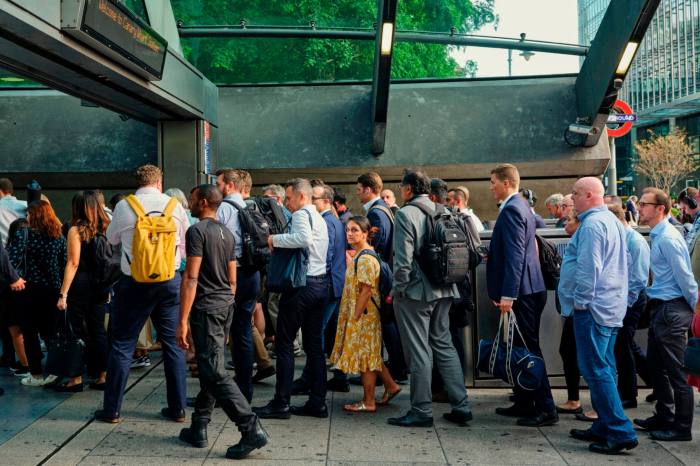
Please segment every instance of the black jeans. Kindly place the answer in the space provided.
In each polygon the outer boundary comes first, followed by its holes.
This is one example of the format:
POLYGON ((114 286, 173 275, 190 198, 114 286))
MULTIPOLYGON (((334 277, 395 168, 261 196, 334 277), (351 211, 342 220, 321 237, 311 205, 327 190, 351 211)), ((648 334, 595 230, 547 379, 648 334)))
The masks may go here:
POLYGON ((683 297, 667 301, 651 299, 651 323, 649 328, 647 358, 649 370, 657 400, 655 409, 656 415, 664 421, 673 423, 674 429, 685 432, 690 432, 692 425, 694 406, 693 392, 692 388, 687 382, 687 374, 682 367, 684 355, 687 344, 687 336, 693 316, 693 311, 683 297))
POLYGON ((95 378, 99 377, 100 373, 106 371, 108 352, 107 336, 104 325, 105 317, 105 303, 108 295, 95 295, 88 284, 74 281, 68 294, 67 309, 67 316, 75 335, 82 339, 86 344, 84 352, 88 375, 95 378))
POLYGON ((562 333, 559 349, 559 353, 562 359, 565 379, 569 401, 579 401, 580 373, 577 360, 577 354, 573 323, 573 316, 564 317, 562 333))
MULTIPOLYGON (((524 343, 516 332, 514 336, 514 346, 521 346, 525 345, 532 354, 542 357, 542 353, 539 342, 540 321, 547 297, 547 291, 523 296, 519 296, 517 300, 513 302, 513 311, 523 336, 524 343)), ((545 371, 542 385, 536 390, 531 392, 520 389, 517 385, 513 388, 517 398, 516 404, 526 407, 533 406, 538 413, 555 413, 555 408, 548 377, 545 371)))
POLYGON ((294 370, 293 341, 300 328, 302 332, 303 346, 307 359, 306 365, 308 370, 310 393, 308 404, 314 408, 325 406, 326 388, 326 364, 321 341, 323 314, 328 294, 327 276, 323 275, 317 277, 307 276, 307 282, 306 286, 282 294, 280 301, 276 340, 277 360, 276 388, 275 401, 277 405, 288 405, 290 401, 294 370))
POLYGON ((250 404, 253 394, 252 375, 253 371, 254 353, 252 337, 252 318, 260 285, 260 274, 256 271, 246 271, 239 268, 237 272, 237 283, 235 301, 235 309, 233 313, 233 320, 230 327, 231 346, 235 372, 235 381, 250 404))
POLYGON ((408 372, 406 361, 402 346, 401 339, 396 321, 389 322, 382 322, 382 339, 389 358, 386 366, 394 380, 406 380, 408 372))
POLYGON ((190 316, 190 327, 199 371, 200 391, 196 398, 194 412, 192 416, 193 420, 202 419, 209 421, 216 400, 227 415, 237 426, 240 432, 248 432, 254 429, 256 416, 252 411, 249 403, 237 385, 225 369, 225 343, 229 328, 233 319, 234 305, 214 309, 198 309, 195 305, 190 316))
POLYGON ((58 290, 51 288, 28 283, 23 291, 18 294, 15 303, 22 314, 20 326, 23 334, 25 349, 27 356, 30 372, 34 375, 42 374, 42 354, 39 337, 43 339, 47 347, 55 332, 56 327, 58 290))
POLYGON ((641 314, 647 303, 646 293, 642 291, 638 299, 632 306, 628 308, 624 319, 622 328, 619 330, 614 350, 618 375, 618 382, 617 386, 618 392, 622 401, 631 400, 636 400, 638 394, 637 379, 638 368, 643 379, 648 384, 649 384, 646 372, 646 367, 637 368, 637 360, 642 350, 635 343, 634 338, 641 314))

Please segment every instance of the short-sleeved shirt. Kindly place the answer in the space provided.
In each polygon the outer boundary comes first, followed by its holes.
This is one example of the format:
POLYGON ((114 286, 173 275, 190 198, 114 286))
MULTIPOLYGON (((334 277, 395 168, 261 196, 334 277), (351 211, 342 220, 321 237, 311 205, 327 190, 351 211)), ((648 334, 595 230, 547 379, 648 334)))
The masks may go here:
POLYGON ((201 257, 202 261, 198 278, 197 290, 194 305, 197 310, 217 309, 233 304, 234 299, 228 279, 228 263, 235 260, 235 241, 233 235, 225 225, 216 220, 207 218, 190 227, 187 231, 186 238, 186 257, 201 257))
POLYGON ((20 229, 15 234, 8 248, 10 259, 15 268, 21 270, 22 276, 28 283, 58 290, 61 286, 67 259, 67 244, 64 237, 52 238, 43 235, 33 229, 20 229))

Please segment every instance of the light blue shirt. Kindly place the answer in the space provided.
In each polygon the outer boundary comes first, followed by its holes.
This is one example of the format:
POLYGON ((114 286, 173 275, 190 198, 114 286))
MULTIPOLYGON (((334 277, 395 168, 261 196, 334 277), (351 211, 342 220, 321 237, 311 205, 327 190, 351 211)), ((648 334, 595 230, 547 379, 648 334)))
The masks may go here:
POLYGON ((647 286, 649 277, 650 257, 650 248, 647 242, 642 235, 627 225, 626 230, 626 240, 628 255, 629 270, 628 275, 628 296, 627 303, 628 307, 633 306, 637 301, 642 290, 647 286))
POLYGON ((10 194, 0 198, 0 240, 4 246, 7 243, 9 227, 12 222, 17 219, 26 217, 27 205, 26 201, 16 200, 18 199, 10 194))
MULTIPOLYGON (((233 234, 235 241, 235 252, 236 258, 240 258, 242 255, 242 240, 240 223, 238 217, 238 212, 236 208, 226 202, 222 202, 217 210, 217 219, 227 227, 233 234)), ((229 195, 224 198, 225 201, 231 201, 243 208, 247 206, 240 193, 235 193, 229 195)))
POLYGON ((683 297, 693 310, 697 302, 698 287, 693 276, 688 250, 685 242, 680 232, 672 225, 665 221, 661 221, 650 231, 651 243, 651 268, 653 280, 652 285, 646 289, 649 298, 662 300, 666 301, 683 297))
POLYGON ((604 205, 588 209, 579 215, 580 225, 566 247, 561 269, 558 293, 563 316, 571 315, 574 309, 588 310, 598 325, 609 327, 621 327, 627 308, 628 288, 627 255, 624 227, 604 205))
POLYGON ((694 215, 694 221, 689 231, 686 233, 685 238, 686 244, 689 251, 690 252, 694 246, 694 242, 697 236, 700 231, 700 211, 694 215))

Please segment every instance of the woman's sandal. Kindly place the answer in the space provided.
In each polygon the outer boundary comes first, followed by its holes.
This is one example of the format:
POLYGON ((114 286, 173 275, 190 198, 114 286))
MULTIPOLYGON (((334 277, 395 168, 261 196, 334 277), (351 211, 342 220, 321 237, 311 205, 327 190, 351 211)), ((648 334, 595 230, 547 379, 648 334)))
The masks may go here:
POLYGON ((363 401, 352 404, 347 404, 343 406, 343 410, 349 412, 359 412, 376 413, 376 407, 372 409, 368 408, 363 401))
POLYGON ((400 387, 397 391, 392 393, 385 390, 380 401, 377 402, 377 405, 381 406, 385 406, 389 404, 389 402, 399 394, 402 390, 400 387))

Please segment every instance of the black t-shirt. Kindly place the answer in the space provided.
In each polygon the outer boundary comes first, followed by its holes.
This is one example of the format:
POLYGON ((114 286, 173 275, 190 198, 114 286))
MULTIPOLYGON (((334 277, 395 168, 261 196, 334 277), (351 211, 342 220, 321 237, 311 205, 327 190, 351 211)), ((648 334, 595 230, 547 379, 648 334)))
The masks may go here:
POLYGON ((226 226, 214 219, 207 218, 189 227, 186 234, 186 257, 201 257, 202 261, 198 278, 197 290, 194 304, 197 309, 216 309, 230 305, 234 300, 228 280, 228 263, 235 260, 234 237, 226 226))

